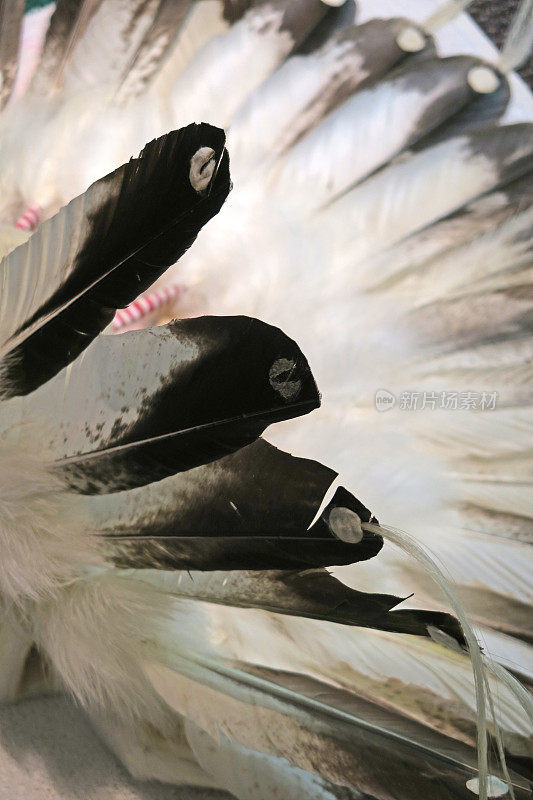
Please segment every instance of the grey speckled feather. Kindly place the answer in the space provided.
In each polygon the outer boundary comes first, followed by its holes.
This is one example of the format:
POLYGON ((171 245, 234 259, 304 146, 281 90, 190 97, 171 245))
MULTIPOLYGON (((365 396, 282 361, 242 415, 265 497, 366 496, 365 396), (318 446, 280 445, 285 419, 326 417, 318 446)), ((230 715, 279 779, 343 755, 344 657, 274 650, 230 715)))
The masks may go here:
MULTIPOLYGON (((148 673, 153 685, 171 706, 216 740, 220 732, 254 750, 288 759, 291 764, 319 775, 334 784, 355 787, 363 793, 389 800, 412 800, 413 796, 431 797, 435 800, 468 800, 471 796, 465 781, 477 775, 475 750, 467 745, 444 736, 414 720, 348 692, 305 676, 239 664, 229 664, 208 659, 189 660, 172 655, 167 667, 149 666, 148 673)), ((517 800, 527 800, 528 788, 523 779, 513 775, 517 800)))
MULTIPOLYGON (((363 593, 350 588, 334 577, 326 569, 311 569, 306 571, 261 571, 199 572, 181 571, 174 573, 157 574, 154 584, 177 596, 191 598, 201 601, 244 608, 254 608, 295 616, 326 620, 331 622, 415 635, 429 636, 428 629, 429 625, 444 631, 460 643, 464 644, 462 633, 456 620, 448 614, 416 610, 392 610, 405 599, 391 595, 363 593)), ((150 573, 145 573, 143 579, 150 580, 150 573)), ((300 546, 305 549, 305 537, 300 546)))
POLYGON ((490 510, 470 503, 463 506, 460 511, 464 522, 464 526, 467 530, 487 532, 493 535, 533 544, 533 530, 530 518, 490 510))
POLYGON ((475 345, 487 340, 496 340, 506 338, 517 338, 528 334, 533 328, 533 287, 529 284, 512 286, 491 291, 469 294, 464 296, 436 301, 415 310, 410 316, 410 321, 419 335, 422 346, 432 347, 436 346, 448 349, 475 345))

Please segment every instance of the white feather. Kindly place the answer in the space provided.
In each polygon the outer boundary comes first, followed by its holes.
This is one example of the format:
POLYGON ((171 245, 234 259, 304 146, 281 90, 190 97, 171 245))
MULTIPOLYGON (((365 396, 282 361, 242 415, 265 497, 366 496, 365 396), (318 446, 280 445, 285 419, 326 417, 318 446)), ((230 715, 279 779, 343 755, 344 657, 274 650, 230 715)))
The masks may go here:
MULTIPOLYGON (((328 229, 333 240, 339 264, 356 266, 359 261, 446 216, 495 186, 501 180, 499 162, 487 152, 474 147, 470 137, 460 136, 445 141, 387 167, 339 200, 319 216, 320 225, 328 229)), ((509 166, 524 155, 522 146, 513 142, 515 131, 511 128, 501 128, 498 137, 510 149, 504 164, 509 166)))
MULTIPOLYGON (((410 270, 403 279, 391 280, 385 288, 390 292, 409 294, 413 306, 448 296, 453 296, 463 291, 470 293, 476 291, 476 282, 481 278, 485 280, 492 274, 521 266, 529 263, 531 258, 529 233, 533 224, 533 207, 512 217, 501 225, 492 228, 464 244, 450 248, 444 253, 425 262, 418 271, 410 270), (461 270, 456 269, 459 262, 462 266, 461 270)), ((391 253, 387 255, 392 263, 395 259, 395 253, 391 253)), ((383 281, 381 275, 378 280, 383 281)))
POLYGON ((306 107, 345 69, 355 74, 354 80, 363 80, 369 73, 364 69, 362 56, 350 51, 350 42, 344 41, 318 51, 310 55, 296 55, 289 59, 253 93, 243 107, 237 111, 232 120, 228 141, 228 147, 239 154, 239 161, 246 164, 250 160, 254 162, 259 158, 278 154, 284 150, 287 144, 298 138, 298 131, 305 132, 307 120, 306 107))
MULTIPOLYGON (((89 219, 91 214, 102 200, 102 185, 95 187, 85 195, 77 198, 31 237, 27 247, 14 250, 0 263, 0 355, 4 356, 17 342, 13 335, 54 293, 65 281, 73 269, 74 256, 89 235, 91 229, 89 219)), ((26 337, 35 329, 35 325, 29 327, 19 339, 26 337)))
POLYGON ((105 711, 90 711, 91 721, 104 741, 108 744, 133 777, 141 781, 156 780, 171 784, 210 788, 219 788, 222 784, 201 768, 186 738, 185 727, 179 715, 167 711, 168 721, 164 729, 159 731, 155 726, 141 720, 135 720, 135 725, 125 725, 123 718, 105 711))
MULTIPOLYGON (((408 713, 444 731, 458 719, 474 719, 476 702, 470 663, 466 657, 454 655, 433 643, 409 637, 295 618, 284 617, 246 609, 230 609, 217 606, 208 608, 214 629, 215 642, 226 657, 242 659, 277 670, 299 671, 310 676, 372 696, 381 702, 388 702, 408 713)), ((513 696, 498 687, 493 690, 502 704, 500 721, 505 731, 527 737, 529 728, 527 715, 513 696)))
POLYGON ((224 35, 214 37, 198 51, 173 84, 170 95, 173 122, 181 125, 180 120, 194 120, 208 118, 211 123, 223 127, 227 126, 234 112, 244 100, 287 56, 294 44, 290 32, 282 30, 283 9, 277 10, 267 3, 249 12, 224 35), (232 87, 231 94, 227 90, 228 85, 232 87))
POLYGON ((153 84, 154 92, 167 102, 172 85, 194 55, 211 39, 226 32, 230 26, 223 16, 224 5, 220 0, 202 0, 202 2, 194 3, 189 10, 183 24, 176 37, 174 45, 153 84))
MULTIPOLYGON (((431 74, 436 62, 428 61, 413 69, 393 74, 374 85, 355 94, 341 106, 330 114, 319 126, 299 142, 273 169, 270 180, 280 194, 298 209, 304 208, 313 210, 329 202, 385 164, 427 131, 430 125, 427 114, 432 114, 431 124, 435 124, 446 108, 445 100, 460 79, 457 73, 457 65, 444 62, 440 65, 439 78, 428 90, 424 68, 431 74)), ((448 113, 452 112, 448 99, 448 113)))
POLYGON ((185 721, 185 727, 188 740, 199 762, 211 774, 217 777, 219 784, 243 800, 272 800, 282 790, 284 800, 336 800, 336 796, 329 791, 325 781, 309 772, 293 766, 285 759, 256 751, 236 742, 224 734, 219 733, 216 739, 189 721, 185 721))
POLYGON ((58 589, 69 584, 82 564, 99 564, 99 559, 72 502, 65 493, 61 484, 42 463, 31 447, 32 429, 30 424, 23 439, 16 444, 4 437, 0 457, 0 531, 2 554, 0 565, 0 591, 5 603, 15 604, 51 597, 58 589))
POLYGON ((63 85, 67 91, 83 88, 107 86, 111 88, 117 83, 149 28, 158 5, 157 0, 108 0, 100 4, 88 23, 86 30, 77 44, 64 72, 63 85))
MULTIPOLYGON (((513 455, 521 465, 532 424, 530 408, 502 408, 488 414, 377 414, 373 395, 380 386, 399 393, 448 370, 446 380, 492 380, 491 360, 498 360, 493 379, 502 381, 521 377, 526 354, 515 350, 502 366, 504 348, 493 345, 457 354, 454 341, 449 355, 430 358, 428 373, 421 377, 419 345, 404 312, 412 305, 412 296, 364 294, 377 272, 385 280, 413 262, 421 270, 412 286, 426 299, 524 279, 527 263, 524 243, 512 239, 527 214, 480 238, 477 233, 506 215, 498 192, 492 211, 483 200, 473 229, 470 218, 432 225, 499 184, 502 165, 488 152, 472 151, 468 137, 459 137, 388 166, 301 228, 284 203, 277 209, 265 195, 262 174, 237 187, 228 205, 175 273, 205 300, 199 311, 253 313, 281 326, 303 345, 323 391, 325 407, 306 421, 281 425, 271 438, 297 454, 314 456, 342 469, 350 488, 382 519, 403 527, 431 545, 479 620, 521 628, 518 613, 532 593, 525 545, 465 529, 454 505, 465 500, 495 511, 529 513, 525 490, 507 470, 513 455), (384 269, 362 263, 377 252, 384 269), (405 245, 397 243, 422 229, 426 232, 405 245), (434 258, 435 270, 422 271, 434 258), (332 240, 339 244, 333 260, 332 240), (494 483, 486 477, 494 466, 494 483)), ((110 700, 118 716, 101 723, 115 748, 137 774, 178 780, 178 767, 197 781, 210 781, 195 768, 176 721, 147 688, 141 663, 209 648, 197 635, 206 626, 198 604, 175 604, 113 571, 78 569, 94 556, 76 514, 33 459, 18 461, 0 454, 0 535, 9 544, 0 571, 1 592, 27 609, 28 592, 48 599, 32 612, 32 628, 7 632, 8 652, 2 690, 12 696, 28 641, 36 641, 52 661, 55 677, 94 707, 110 700), (122 723, 133 714, 155 724, 157 737, 126 735, 122 723), (15 539, 10 526, 23 515, 24 538, 15 539), (161 756, 142 752, 156 742, 161 756), (22 472, 31 479, 24 489, 18 479, 22 472), (101 663, 98 676, 89 666, 101 663)), ((180 113, 228 122, 236 108, 244 109, 232 154, 236 174, 250 178, 245 151, 272 108, 281 142, 285 116, 294 96, 280 94, 283 75, 303 99, 323 78, 300 56, 292 59, 266 82, 254 99, 253 91, 285 57, 292 43, 275 29, 279 20, 259 9, 254 19, 270 22, 271 32, 263 36, 246 18, 228 33, 219 4, 205 0, 191 10, 157 86, 157 98, 132 107, 126 119, 107 106, 107 91, 63 97, 57 109, 9 112, 3 124, 3 212, 10 215, 17 204, 39 202, 47 208, 65 201, 132 154, 162 124, 174 125, 180 113), (165 88, 175 81, 175 113, 165 118, 165 88), (266 106, 245 116, 261 95, 266 106), (16 158, 23 137, 28 144, 16 158)), ((474 690, 469 663, 430 643, 305 620, 282 619, 260 612, 207 608, 222 654, 281 669, 295 670, 366 693, 444 731, 473 741, 475 720, 474 690)), ((65 279, 63 249, 68 246, 72 228, 65 226, 64 246, 37 273, 34 287, 17 300, 27 277, 14 252, 3 277, 1 305, 5 337, 65 279)), ((418 603, 427 597, 434 608, 442 602, 422 571, 386 548, 375 562, 335 570, 337 576, 359 588, 404 593, 415 587, 418 603)), ((288 792, 323 791, 313 779, 285 769, 275 756, 259 756, 242 747, 229 746, 243 770, 260 769, 263 794, 270 798, 270 777, 276 773, 288 792)), ((506 741, 512 752, 523 755, 531 727, 510 689, 494 679, 506 741)), ((367 159, 379 167, 407 141, 411 121, 400 118, 392 137, 355 157, 347 184, 368 173, 367 159)), ((218 708, 198 689, 184 700, 215 737, 218 708)), ((213 754, 189 732, 189 740, 206 768, 223 771, 227 740, 213 754)), ((339 127, 341 142, 324 168, 341 186, 346 176, 335 157, 351 138, 339 127)), ((523 651, 497 638, 499 660, 513 653, 522 663, 523 651)), ((73 430, 82 415, 59 404, 63 421, 73 430)), ((115 57, 111 51, 101 65, 92 63, 88 80, 115 57)), ((367 106, 385 123, 385 107, 367 106)), ((62 392, 48 395, 49 415, 62 392)), ((367 119, 356 124, 361 136, 368 137, 367 119)), ((518 163, 526 146, 506 155, 518 163)), ((238 778, 225 772, 224 782, 232 788, 238 778)), ((107 418, 109 410, 102 401, 97 413, 107 418)), ((79 430, 77 444, 83 447, 85 433, 79 430)), ((78 397, 92 390, 82 383, 78 397)))
POLYGON ((380 291, 387 290, 389 285, 402 285, 401 281, 407 279, 411 272, 422 271, 434 261, 446 258, 449 252, 458 248, 466 248, 470 242, 488 231, 492 231, 516 211, 520 204, 512 201, 504 191, 496 191, 476 200, 457 213, 443 219, 394 244, 391 248, 387 248, 367 260, 358 263, 357 280, 363 286, 380 291))
MULTIPOLYGON (((531 477, 527 478, 527 461, 520 463, 520 474, 510 476, 506 484, 505 475, 502 468, 498 469, 499 474, 497 479, 492 481, 488 480, 478 481, 469 477, 461 483, 462 495, 465 501, 494 512, 512 514, 533 519, 533 494, 531 477)), ((524 453, 524 459, 530 458, 530 453, 524 453)))

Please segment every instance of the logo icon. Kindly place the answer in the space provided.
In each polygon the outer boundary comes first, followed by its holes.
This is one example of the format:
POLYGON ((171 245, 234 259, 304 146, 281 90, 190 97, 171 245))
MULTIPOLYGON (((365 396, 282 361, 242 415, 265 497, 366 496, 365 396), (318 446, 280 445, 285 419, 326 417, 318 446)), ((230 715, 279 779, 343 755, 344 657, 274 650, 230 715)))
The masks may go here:
POLYGON ((375 398, 375 406, 378 412, 383 412, 387 411, 391 409, 395 406, 396 402, 396 396, 389 391, 385 389, 380 389, 376 391, 375 398))

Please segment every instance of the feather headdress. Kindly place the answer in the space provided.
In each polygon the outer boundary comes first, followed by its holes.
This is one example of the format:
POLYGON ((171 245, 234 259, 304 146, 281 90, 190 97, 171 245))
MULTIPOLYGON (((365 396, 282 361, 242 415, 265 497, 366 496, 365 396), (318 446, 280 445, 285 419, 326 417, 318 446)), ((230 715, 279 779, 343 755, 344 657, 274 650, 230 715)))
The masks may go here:
MULTIPOLYGON (((528 401, 527 301, 530 278, 531 125, 498 123, 510 99, 509 50, 499 67, 470 54, 435 52, 435 19, 422 26, 409 19, 355 19, 352 4, 333 10, 316 0, 255 3, 59 1, 42 36, 39 67, 24 67, 24 47, 15 78, 13 49, 0 40, 3 99, 0 148, 3 259, 0 301, 0 505, 3 698, 15 697, 28 687, 28 653, 39 652, 46 681, 68 689, 87 708, 98 729, 135 775, 226 788, 243 800, 374 798, 527 796, 531 700, 497 663, 484 678, 472 632, 447 613, 438 584, 447 585, 416 544, 376 521, 393 522, 429 544, 452 577, 482 640, 497 659, 527 679, 528 604, 526 437, 530 428, 528 401), (488 738, 504 765, 485 770, 484 702, 496 704, 488 738), (108 337, 108 324, 134 300, 121 319, 165 325, 108 337), (486 403, 487 413, 436 406, 450 395, 486 403), (187 125, 195 117, 226 126, 235 190, 231 195, 225 133, 207 124, 187 125), (324 396, 323 407, 307 360, 291 336, 305 349, 324 396), (419 560, 405 559, 384 538, 405 546, 419 560), (475 679, 464 650, 469 643, 476 666, 475 679), (119 166, 155 136, 138 158, 119 166)), ((5 13, 12 31, 28 26, 15 3, 5 13)))

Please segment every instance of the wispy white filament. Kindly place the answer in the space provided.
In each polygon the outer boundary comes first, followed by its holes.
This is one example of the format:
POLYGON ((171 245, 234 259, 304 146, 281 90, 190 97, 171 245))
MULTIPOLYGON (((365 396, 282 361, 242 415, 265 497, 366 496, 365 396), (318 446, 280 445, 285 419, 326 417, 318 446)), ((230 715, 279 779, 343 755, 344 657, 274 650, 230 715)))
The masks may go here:
MULTIPOLYGON (((425 568, 442 590, 461 625, 468 646, 474 677, 477 711, 477 745, 479 788, 479 796, 481 800, 488 800, 488 758, 486 702, 493 709, 485 668, 488 660, 483 661, 482 654, 471 626, 450 582, 427 551, 415 540, 407 534, 393 528, 372 524, 363 524, 363 529, 380 534, 416 560, 425 568)), ((495 716, 493 712, 495 733, 503 771, 508 782, 510 797, 514 800, 514 793, 506 766, 501 736, 495 716)), ((507 687, 516 694, 515 688, 506 680, 507 687)))

